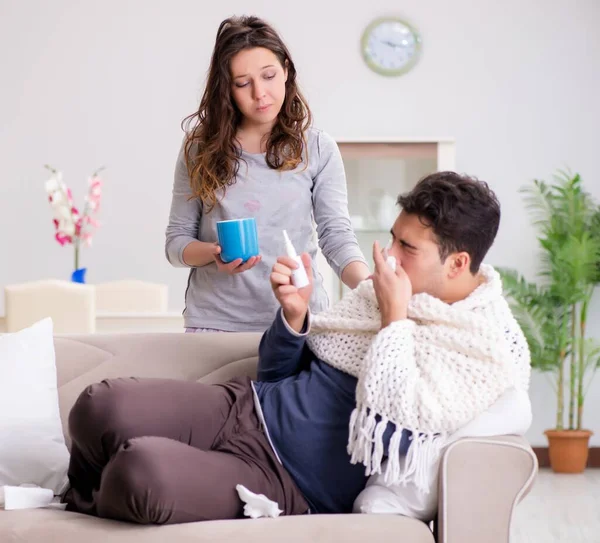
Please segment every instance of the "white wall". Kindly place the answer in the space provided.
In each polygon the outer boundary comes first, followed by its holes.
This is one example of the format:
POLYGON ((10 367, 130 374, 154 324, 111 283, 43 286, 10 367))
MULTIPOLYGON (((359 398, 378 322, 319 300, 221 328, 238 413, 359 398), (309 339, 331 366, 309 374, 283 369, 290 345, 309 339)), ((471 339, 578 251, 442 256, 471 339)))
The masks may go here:
MULTIPOLYGON (((292 10, 287 2, 232 0, 213 4, 196 0, 105 0, 101 2, 0 0, 0 220, 0 284, 51 276, 68 278, 72 264, 72 250, 55 244, 43 184, 45 162, 62 169, 78 200, 82 198, 87 174, 98 165, 107 165, 102 227, 97 234, 94 247, 82 254, 91 282, 128 277, 168 282, 172 309, 181 310, 187 271, 170 268, 163 255, 163 238, 169 207, 173 165, 181 137, 179 122, 196 107, 218 23, 228 14, 255 13, 268 19, 280 30, 291 50, 318 125, 336 137, 457 138, 457 169, 488 179, 502 201, 505 217, 489 262, 516 267, 532 277, 536 267, 535 238, 516 189, 534 177, 547 177, 557 168, 568 166, 582 174, 589 188, 600 198, 598 147, 600 140, 600 40, 598 32, 600 4, 597 0, 510 0, 502 2, 387 0, 359 2, 350 10, 347 2, 304 1, 292 10), (422 62, 406 77, 388 80, 371 73, 361 61, 358 45, 362 30, 372 18, 386 13, 406 16, 420 29, 425 44, 422 62)), ((541 431, 553 423, 554 401, 542 380, 535 378, 532 389, 536 420, 531 436, 533 443, 544 444, 541 431)), ((590 392, 586 423, 600 435, 600 401, 600 377, 590 392)), ((600 338, 600 304, 596 300, 591 319, 591 331, 600 338)))

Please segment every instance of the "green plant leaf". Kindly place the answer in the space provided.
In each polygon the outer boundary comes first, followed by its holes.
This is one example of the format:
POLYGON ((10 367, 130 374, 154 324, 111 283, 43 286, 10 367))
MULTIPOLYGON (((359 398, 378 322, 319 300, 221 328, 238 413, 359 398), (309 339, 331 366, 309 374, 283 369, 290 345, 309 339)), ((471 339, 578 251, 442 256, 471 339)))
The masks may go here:
MULTIPOLYGON (((580 333, 584 328, 571 321, 580 314, 583 323, 587 322, 587 309, 596 284, 600 284, 600 208, 595 200, 584 188, 582 177, 567 170, 558 170, 550 183, 538 179, 520 189, 526 206, 538 231, 538 240, 540 249, 538 281, 534 283, 527 281, 514 270, 500 269, 504 290, 512 310, 526 337, 531 353, 532 366, 542 371, 558 373, 564 360, 572 353, 578 353, 576 347, 584 340, 584 373, 590 377, 600 365, 600 346, 587 338, 579 338, 580 333)), ((569 379, 577 378, 577 372, 565 372, 567 397, 563 399, 565 407, 571 405, 568 392, 576 388, 569 386, 569 379)))

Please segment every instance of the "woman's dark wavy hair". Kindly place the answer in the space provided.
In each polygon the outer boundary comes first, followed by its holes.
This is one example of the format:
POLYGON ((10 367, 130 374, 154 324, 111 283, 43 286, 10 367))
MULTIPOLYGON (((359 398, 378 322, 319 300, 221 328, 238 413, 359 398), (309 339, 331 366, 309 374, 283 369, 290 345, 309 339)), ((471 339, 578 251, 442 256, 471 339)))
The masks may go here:
POLYGON ((239 167, 240 151, 235 142, 235 136, 243 116, 232 99, 230 64, 231 59, 242 50, 258 47, 266 48, 273 52, 288 73, 283 105, 266 144, 266 162, 270 168, 278 170, 292 170, 301 163, 306 146, 305 131, 311 124, 312 116, 306 101, 298 89, 296 78, 296 69, 287 48, 278 34, 269 24, 255 16, 230 17, 221 23, 218 30, 205 88, 198 111, 184 119, 182 126, 187 135, 185 142, 185 159, 190 179, 190 185, 194 196, 199 198, 208 212, 217 204, 219 191, 234 183, 239 167))

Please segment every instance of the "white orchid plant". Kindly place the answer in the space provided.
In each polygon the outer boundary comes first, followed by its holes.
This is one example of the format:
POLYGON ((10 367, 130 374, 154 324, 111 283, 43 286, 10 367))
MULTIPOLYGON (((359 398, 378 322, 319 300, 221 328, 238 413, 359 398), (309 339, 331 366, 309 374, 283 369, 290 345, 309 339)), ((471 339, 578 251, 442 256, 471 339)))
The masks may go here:
POLYGON ((103 182, 99 175, 103 168, 97 169, 88 180, 89 186, 82 213, 73 203, 72 192, 63 181, 61 172, 45 164, 45 168, 51 172, 51 177, 45 182, 45 187, 53 213, 53 220, 55 227, 55 239, 61 246, 72 244, 75 250, 74 259, 75 270, 79 270, 79 253, 82 242, 85 246, 90 246, 95 229, 100 225, 97 219, 101 198, 103 182))

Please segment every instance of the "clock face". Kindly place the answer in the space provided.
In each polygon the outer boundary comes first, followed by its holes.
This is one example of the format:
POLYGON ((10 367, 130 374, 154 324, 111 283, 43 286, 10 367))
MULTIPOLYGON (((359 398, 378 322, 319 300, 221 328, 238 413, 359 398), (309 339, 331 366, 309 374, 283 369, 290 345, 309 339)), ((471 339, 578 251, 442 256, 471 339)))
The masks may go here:
POLYGON ((420 37, 416 30, 407 23, 399 19, 389 18, 382 18, 374 21, 364 31, 361 43, 363 56, 368 66, 376 72, 388 76, 396 76, 406 73, 415 65, 419 57, 421 46, 420 37))

